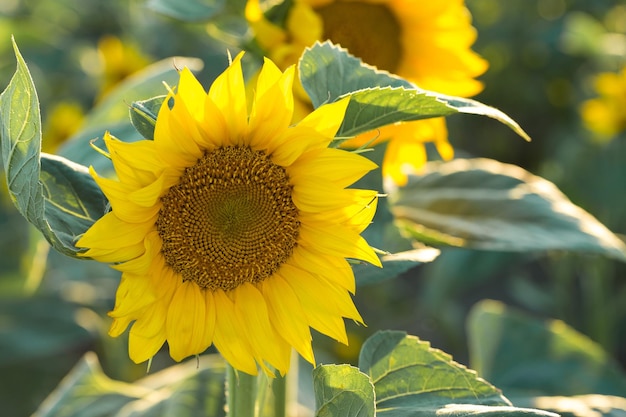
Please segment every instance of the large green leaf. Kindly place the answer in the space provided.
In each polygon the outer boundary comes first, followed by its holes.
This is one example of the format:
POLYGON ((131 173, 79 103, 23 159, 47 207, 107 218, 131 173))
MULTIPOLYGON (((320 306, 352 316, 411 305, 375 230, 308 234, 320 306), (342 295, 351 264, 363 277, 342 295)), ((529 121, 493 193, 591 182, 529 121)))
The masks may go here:
POLYGON ((361 60, 349 54, 347 50, 332 44, 329 40, 306 49, 299 62, 300 79, 304 88, 311 100, 314 108, 345 96, 351 97, 344 121, 337 134, 340 137, 349 137, 397 122, 411 121, 460 113, 484 115, 501 121, 527 140, 528 136, 517 123, 501 111, 473 100, 449 96, 421 89, 406 80, 363 63, 361 60))
POLYGON ((504 416, 555 416, 554 414, 532 409, 513 408, 499 390, 484 380, 478 377, 476 373, 453 361, 449 355, 437 349, 431 348, 428 342, 421 341, 416 336, 407 336, 404 332, 392 331, 383 331, 377 333, 364 343, 359 359, 359 368, 370 377, 375 389, 376 399, 376 416, 397 417, 417 416, 432 417, 443 415, 504 416))
POLYGON ((313 380, 315 392, 316 412, 316 417, 374 417, 375 413, 374 404, 374 389, 368 377, 356 368, 348 365, 323 365, 313 369, 313 380))
POLYGON ((526 252, 552 250, 564 250, 597 253, 626 261, 626 245, 590 214, 574 204, 549 181, 531 174, 519 167, 485 159, 459 159, 451 162, 432 162, 427 164, 418 176, 411 176, 405 187, 388 190, 391 209, 402 228, 417 239, 429 243, 441 243, 455 246, 489 250, 526 252))
POLYGON ((146 377, 132 384, 111 380, 102 371, 94 354, 89 352, 39 408, 33 417, 117 417, 156 417, 165 416, 190 417, 200 415, 210 417, 224 415, 224 365, 222 361, 210 355, 201 357, 199 362, 191 361, 171 367, 165 370, 146 377))
POLYGON ((535 395, 575 395, 590 394, 623 395, 626 391, 626 375, 619 370, 619 366, 598 344, 558 320, 541 321, 506 308, 504 304, 494 301, 485 301, 476 305, 471 312, 468 321, 468 333, 471 365, 482 375, 508 392, 529 392, 535 395))
POLYGON ((0 96, 0 111, 2 155, 9 192, 20 213, 40 231, 54 248, 68 255, 75 256, 78 250, 74 245, 75 237, 83 232, 96 220, 103 215, 106 209, 106 200, 85 167, 73 163, 63 158, 41 154, 41 124, 39 104, 34 84, 27 67, 14 41, 13 43, 17 62, 17 70, 7 88, 0 96))

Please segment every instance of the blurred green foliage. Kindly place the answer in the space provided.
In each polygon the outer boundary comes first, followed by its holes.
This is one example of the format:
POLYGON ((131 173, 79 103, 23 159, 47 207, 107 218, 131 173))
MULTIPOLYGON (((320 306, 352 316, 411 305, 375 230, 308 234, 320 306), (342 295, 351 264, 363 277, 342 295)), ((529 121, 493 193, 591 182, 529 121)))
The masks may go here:
MULTIPOLYGON (((505 111, 534 138, 531 144, 518 140, 509 129, 484 118, 454 116, 449 119, 450 139, 459 157, 485 157, 520 166, 555 183, 575 203, 587 210, 614 232, 626 234, 626 132, 601 143, 582 125, 578 106, 594 94, 592 82, 595 73, 617 70, 626 63, 626 2, 605 0, 466 0, 479 33, 475 49, 490 61, 490 69, 482 78, 487 88, 476 99, 505 111)), ((444 248, 437 261, 410 270, 397 279, 358 288, 356 303, 369 327, 350 326, 352 344, 348 350, 324 338, 315 341, 325 352, 317 356, 357 363, 358 343, 381 328, 401 329, 414 334, 453 355, 457 361, 471 365, 467 334, 466 320, 473 305, 486 298, 497 299, 541 318, 560 319, 597 343, 593 349, 604 349, 614 367, 626 366, 626 264, 600 257, 557 252, 524 254, 444 248)), ((185 23, 158 13, 143 0, 3 0, 0 4, 0 90, 4 90, 15 69, 10 37, 14 35, 33 75, 41 104, 45 146, 56 146, 81 127, 67 126, 59 132, 48 125, 56 107, 69 104, 85 113, 105 100, 112 86, 151 63, 174 56, 197 57, 205 63, 200 78, 206 84, 227 65, 227 50, 237 52, 234 35, 241 34, 241 22, 231 17, 221 28, 201 21, 185 23)), ((106 312, 112 307, 118 276, 105 265, 69 260, 47 249, 42 237, 23 220, 3 190, 0 199, 0 401, 7 416, 29 416, 86 351, 96 351, 106 373, 113 379, 132 382, 145 374, 145 367, 132 365, 126 354, 127 340, 108 338, 106 312)), ((155 357, 152 368, 158 370, 172 364, 167 355, 155 357)), ((553 391, 542 395, 570 395, 574 393, 553 391)), ((80 124, 81 117, 71 117, 69 124, 80 124)), ((241 1, 229 6, 236 10, 241 1)))

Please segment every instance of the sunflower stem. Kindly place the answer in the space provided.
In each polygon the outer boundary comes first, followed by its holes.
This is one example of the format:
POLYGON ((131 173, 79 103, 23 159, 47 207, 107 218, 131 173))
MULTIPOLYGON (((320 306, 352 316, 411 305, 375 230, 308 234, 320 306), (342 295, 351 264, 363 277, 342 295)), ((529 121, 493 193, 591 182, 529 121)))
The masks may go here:
POLYGON ((274 417, 287 417, 288 400, 287 389, 287 375, 283 376, 278 376, 273 380, 272 385, 273 392, 274 396, 274 417))
POLYGON ((257 381, 257 377, 243 372, 239 372, 233 368, 229 363, 227 367, 227 417, 255 417, 257 381))
POLYGON ((290 406, 297 404, 298 379, 299 373, 298 361, 299 359, 297 353, 292 348, 291 357, 291 365, 288 373, 284 376, 277 376, 272 383, 272 388, 274 396, 274 417, 288 417, 290 414, 290 406))

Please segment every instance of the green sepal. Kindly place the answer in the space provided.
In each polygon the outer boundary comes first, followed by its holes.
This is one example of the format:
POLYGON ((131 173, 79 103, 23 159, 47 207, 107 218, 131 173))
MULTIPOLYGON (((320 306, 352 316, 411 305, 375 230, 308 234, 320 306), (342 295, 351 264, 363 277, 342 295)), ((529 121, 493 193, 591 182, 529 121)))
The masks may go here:
POLYGON ((167 96, 163 95, 140 101, 136 101, 131 104, 129 111, 131 123, 140 134, 146 139, 153 140, 154 138, 154 131, 158 114, 164 100, 167 96))

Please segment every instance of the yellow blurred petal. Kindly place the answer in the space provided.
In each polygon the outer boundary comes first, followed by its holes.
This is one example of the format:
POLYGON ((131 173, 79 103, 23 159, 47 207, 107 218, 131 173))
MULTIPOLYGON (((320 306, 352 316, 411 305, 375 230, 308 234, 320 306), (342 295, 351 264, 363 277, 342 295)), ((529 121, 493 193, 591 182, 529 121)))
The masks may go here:
POLYGON ((250 0, 246 2, 245 12, 245 16, 255 33, 255 37, 258 43, 265 49, 269 49, 283 42, 286 38, 286 34, 282 29, 268 21, 264 16, 259 4, 259 0, 250 0))

